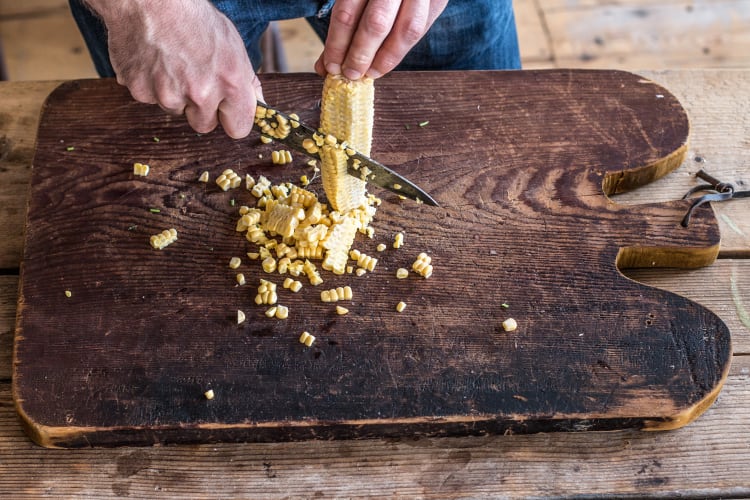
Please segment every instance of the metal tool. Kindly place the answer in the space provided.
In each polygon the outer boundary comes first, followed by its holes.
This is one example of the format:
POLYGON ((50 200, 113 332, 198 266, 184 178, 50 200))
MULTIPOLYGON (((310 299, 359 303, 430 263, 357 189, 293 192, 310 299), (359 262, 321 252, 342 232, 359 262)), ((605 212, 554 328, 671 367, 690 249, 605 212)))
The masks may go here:
MULTIPOLYGON (((354 154, 349 154, 348 169, 349 174, 407 198, 433 206, 439 206, 437 202, 427 193, 409 180, 378 162, 367 156, 355 151, 354 154)), ((261 134, 314 158, 319 159, 319 153, 311 153, 303 147, 303 140, 308 139, 314 140, 313 135, 320 135, 316 130, 280 111, 270 107, 258 100, 258 105, 273 112, 274 116, 279 115, 288 122, 297 126, 291 126, 288 134, 271 135, 261 132, 261 134)), ((258 117, 256 115, 255 122, 262 130, 261 120, 265 120, 266 124, 274 122, 278 125, 278 119, 258 117)))

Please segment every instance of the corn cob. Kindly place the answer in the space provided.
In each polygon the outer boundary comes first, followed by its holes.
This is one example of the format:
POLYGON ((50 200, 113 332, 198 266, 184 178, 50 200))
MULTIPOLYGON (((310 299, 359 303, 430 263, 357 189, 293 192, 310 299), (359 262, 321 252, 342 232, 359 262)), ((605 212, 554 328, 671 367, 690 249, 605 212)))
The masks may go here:
POLYGON ((320 148, 321 172, 323 186, 329 201, 333 208, 343 213, 367 204, 364 181, 347 174, 347 144, 366 155, 370 154, 374 113, 374 89, 373 80, 368 78, 352 81, 340 75, 328 75, 325 81, 322 95, 320 124, 322 132, 328 135, 320 148), (332 136, 343 142, 339 143, 328 139, 332 136))

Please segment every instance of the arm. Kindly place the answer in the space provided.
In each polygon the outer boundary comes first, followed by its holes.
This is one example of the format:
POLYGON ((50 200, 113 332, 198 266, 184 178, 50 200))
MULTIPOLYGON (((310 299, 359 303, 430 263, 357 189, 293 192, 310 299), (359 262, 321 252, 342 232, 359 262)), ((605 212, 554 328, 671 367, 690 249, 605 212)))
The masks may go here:
POLYGON ((129 89, 134 99, 146 103, 157 104, 169 113, 185 114, 188 122, 199 133, 209 133, 220 122, 228 135, 235 138, 247 137, 251 129, 257 99, 262 97, 262 90, 248 57, 242 38, 232 23, 206 0, 129 0, 125 2, 108 0, 87 0, 87 4, 101 17, 107 27, 110 57, 118 82, 129 89))
POLYGON ((326 73, 338 74, 343 73, 347 78, 356 79, 364 75, 377 78, 394 69, 409 51, 424 35, 447 5, 448 0, 338 0, 332 10, 329 30, 323 53, 315 64, 316 71, 322 75, 326 73))

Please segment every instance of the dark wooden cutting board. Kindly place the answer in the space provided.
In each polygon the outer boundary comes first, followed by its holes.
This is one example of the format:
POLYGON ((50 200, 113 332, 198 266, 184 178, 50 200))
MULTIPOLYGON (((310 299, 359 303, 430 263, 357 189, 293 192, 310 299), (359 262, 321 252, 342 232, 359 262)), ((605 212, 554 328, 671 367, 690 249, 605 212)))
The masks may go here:
MULTIPOLYGON (((687 201, 621 207, 606 195, 643 185, 679 167, 687 148, 690 121, 676 98, 655 83, 623 71, 555 71, 399 73, 377 80, 373 156, 418 183, 442 203, 440 209, 412 203, 373 188, 384 201, 375 218, 375 238, 358 237, 354 247, 381 258, 375 271, 362 277, 323 275, 325 283, 317 288, 307 285, 296 295, 280 289, 280 302, 290 307, 289 320, 267 319, 253 301, 259 278, 284 279, 262 273, 258 262, 242 262, 248 285, 237 287, 227 261, 255 248, 234 230, 238 205, 254 200, 245 189, 224 192, 195 180, 204 169, 216 177, 225 167, 282 182, 313 174, 299 153, 291 167, 270 165, 271 146, 260 144, 257 133, 236 142, 220 132, 196 135, 181 118, 169 117, 155 107, 139 104, 111 80, 67 82, 52 92, 43 109, 32 173, 14 357, 14 398, 31 438, 49 447, 225 441, 259 441, 633 428, 670 429, 689 423, 715 400, 727 372, 731 352, 729 330, 715 314, 685 298, 631 281, 618 268, 650 266, 696 267, 711 264, 719 249, 719 231, 711 208, 698 208, 688 229, 680 225, 687 201), (341 317, 319 299, 319 290, 346 284, 355 291, 349 314, 341 317), (395 270, 409 265, 422 250, 433 256, 433 277, 396 280, 395 270), (179 241, 159 252, 150 248, 149 236, 172 226, 179 231, 179 241), (151 164, 149 177, 133 177, 133 162, 151 164), (310 349, 296 340, 304 329, 318 337, 310 349), (406 246, 396 251, 390 245, 396 231, 404 231, 406 246), (505 333, 500 325, 508 316, 517 319, 518 330, 505 333), (235 310, 244 309, 249 319, 238 327, 235 310), (400 300, 409 304, 402 314, 393 309, 400 300), (202 395, 210 387, 217 395, 210 402, 202 395), (379 242, 389 243, 384 253, 374 251, 379 242)), ((322 81, 312 74, 265 75, 265 100, 316 124, 322 81)), ((322 193, 318 179, 310 187, 322 193)))

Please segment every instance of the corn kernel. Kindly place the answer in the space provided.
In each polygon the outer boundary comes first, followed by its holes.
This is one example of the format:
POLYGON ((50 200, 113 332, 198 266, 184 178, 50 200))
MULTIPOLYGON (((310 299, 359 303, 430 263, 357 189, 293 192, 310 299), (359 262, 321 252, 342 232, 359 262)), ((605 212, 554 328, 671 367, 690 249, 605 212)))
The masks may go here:
POLYGON ((265 315, 270 318, 275 316, 277 311, 277 306, 271 306, 265 311, 265 315))
POLYGON ((65 296, 68 298, 72 297, 72 292, 70 290, 66 290, 65 292, 65 296))
POLYGON ((150 168, 149 165, 136 162, 133 166, 133 171, 134 175, 139 176, 147 176, 149 172, 150 168))
POLYGON ((425 278, 429 278, 432 274, 433 270, 433 266, 431 264, 431 257, 424 252, 419 254, 412 266, 413 270, 425 278))
POLYGON ((214 391, 211 389, 208 390, 204 392, 204 396, 207 400, 211 400, 214 399, 215 395, 214 391))
POLYGON ((339 315, 345 315, 349 313, 349 311, 348 309, 341 306, 336 306, 336 313, 339 315))
POLYGON ((261 135, 260 138, 261 143, 266 144, 268 144, 272 142, 273 141, 272 138, 264 135, 261 135))
POLYGON ((376 249, 378 252, 382 252, 386 249, 386 245, 383 243, 381 243, 377 245, 376 249))
POLYGON ((406 303, 402 301, 400 301, 396 306, 396 311, 399 312, 403 312, 403 311, 406 307, 406 303))
POLYGON ((200 175, 198 179, 199 182, 203 182, 205 183, 209 182, 209 172, 207 171, 203 171, 200 175))
POLYGON ((403 268, 399 268, 396 272, 396 277, 399 279, 404 279, 408 277, 409 276, 409 272, 407 269, 403 268))
POLYGON ((277 305, 275 313, 275 317, 278 319, 287 319, 289 311, 288 312, 288 307, 281 305, 277 305))
POLYGON ((245 285, 246 281, 245 277, 243 273, 238 273, 236 276, 236 280, 237 282, 240 286, 245 285))
POLYGON ((229 263, 229 267, 232 269, 237 269, 241 264, 241 259, 238 257, 232 257, 229 263))
POLYGON ((246 318, 246 316, 244 312, 240 310, 237 310, 237 323, 238 325, 244 322, 246 318))
POLYGON ((404 234, 400 232, 395 235, 393 244, 393 248, 397 249, 402 247, 403 246, 404 238, 404 234))
POLYGON ((263 269, 266 273, 272 273, 276 270, 277 264, 277 260, 270 256, 264 259, 261 264, 263 269))
POLYGON ((362 268, 357 268, 355 272, 356 275, 358 276, 362 276, 367 273, 366 269, 362 268))
POLYGON ((259 257, 259 253, 255 252, 248 252, 247 255, 251 260, 257 260, 259 257))
POLYGON ((308 347, 310 347, 313 343, 315 341, 315 337, 305 330, 301 335, 299 339, 299 342, 304 344, 308 347))
POLYGON ((517 329, 517 324, 516 320, 512 318, 509 318, 502 322, 502 326, 504 330, 508 332, 513 331, 517 329))

